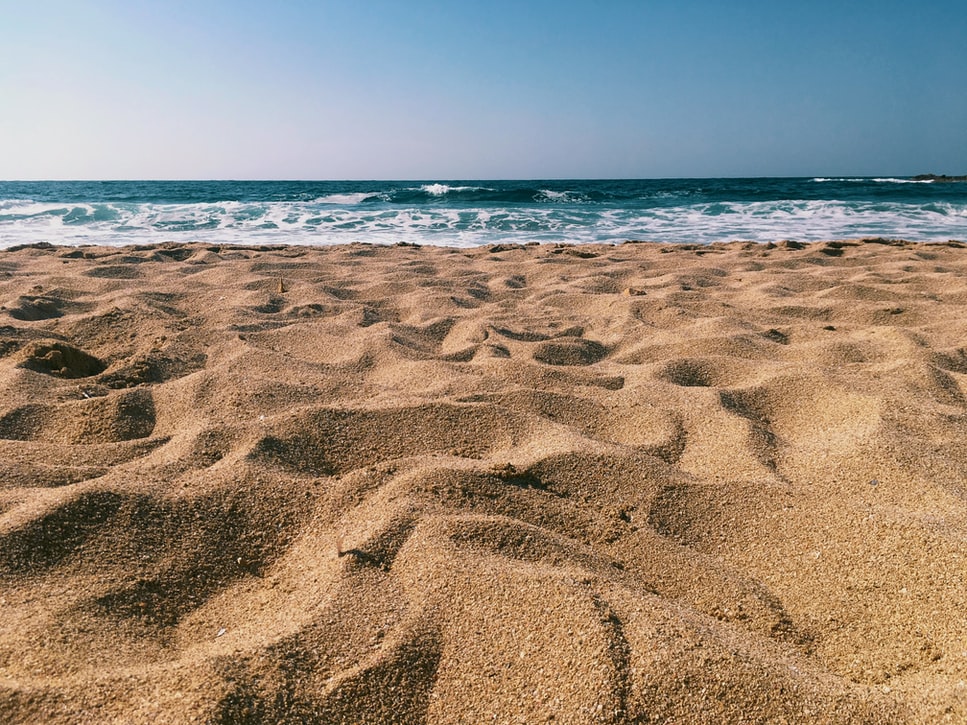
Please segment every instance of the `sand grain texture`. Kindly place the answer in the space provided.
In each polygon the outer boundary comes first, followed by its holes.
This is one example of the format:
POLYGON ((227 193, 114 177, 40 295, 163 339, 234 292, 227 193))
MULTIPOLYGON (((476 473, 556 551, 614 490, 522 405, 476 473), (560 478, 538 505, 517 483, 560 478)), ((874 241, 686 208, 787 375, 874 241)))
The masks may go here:
POLYGON ((202 245, 110 248, 27 247, 0 252, 0 717, 13 723, 537 723, 901 723, 967 722, 967 248, 874 240, 805 245, 591 246, 257 248, 202 245))

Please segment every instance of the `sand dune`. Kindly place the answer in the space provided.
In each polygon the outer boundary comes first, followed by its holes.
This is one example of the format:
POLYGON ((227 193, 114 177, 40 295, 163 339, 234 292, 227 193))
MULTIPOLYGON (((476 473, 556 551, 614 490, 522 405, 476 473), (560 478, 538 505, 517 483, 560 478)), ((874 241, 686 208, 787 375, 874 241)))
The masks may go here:
POLYGON ((581 723, 922 723, 967 722, 967 248, 869 240, 806 245, 590 246, 253 248, 203 245, 112 248, 25 247, 0 252, 0 717, 4 722, 581 723))

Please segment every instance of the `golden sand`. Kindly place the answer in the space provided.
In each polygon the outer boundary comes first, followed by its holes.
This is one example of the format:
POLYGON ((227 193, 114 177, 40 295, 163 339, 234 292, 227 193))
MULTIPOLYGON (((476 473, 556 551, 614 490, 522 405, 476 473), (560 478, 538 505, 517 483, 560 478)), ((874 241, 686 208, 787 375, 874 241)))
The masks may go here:
POLYGON ((114 248, 27 247, 0 252, 0 680, 2 722, 593 723, 967 723, 967 248, 871 240, 805 245, 595 246, 257 248, 203 245, 114 248))

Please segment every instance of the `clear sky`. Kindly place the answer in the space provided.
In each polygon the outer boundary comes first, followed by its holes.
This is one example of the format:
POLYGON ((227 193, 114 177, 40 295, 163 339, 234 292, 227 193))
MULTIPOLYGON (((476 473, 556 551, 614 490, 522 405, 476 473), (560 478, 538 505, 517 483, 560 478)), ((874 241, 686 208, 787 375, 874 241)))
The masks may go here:
POLYGON ((386 179, 582 178, 859 175, 967 173, 967 0, 636 0, 338 0, 94 0, 0 1, 0 179, 206 178, 386 179))

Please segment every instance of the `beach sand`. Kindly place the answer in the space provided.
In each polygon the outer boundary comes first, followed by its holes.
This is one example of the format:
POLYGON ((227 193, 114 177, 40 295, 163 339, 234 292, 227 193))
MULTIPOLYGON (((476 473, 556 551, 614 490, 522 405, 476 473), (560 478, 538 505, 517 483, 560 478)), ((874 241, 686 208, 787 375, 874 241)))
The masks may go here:
POLYGON ((432 247, 263 248, 195 245, 114 248, 33 246, 0 252, 0 691, 0 721, 17 723, 486 723, 918 723, 967 721, 967 247, 869 240, 808 244, 432 247))

